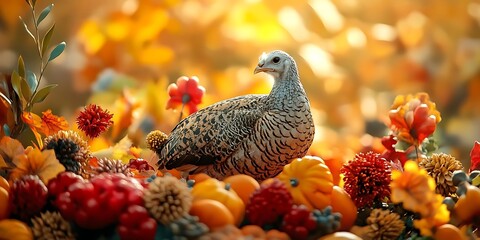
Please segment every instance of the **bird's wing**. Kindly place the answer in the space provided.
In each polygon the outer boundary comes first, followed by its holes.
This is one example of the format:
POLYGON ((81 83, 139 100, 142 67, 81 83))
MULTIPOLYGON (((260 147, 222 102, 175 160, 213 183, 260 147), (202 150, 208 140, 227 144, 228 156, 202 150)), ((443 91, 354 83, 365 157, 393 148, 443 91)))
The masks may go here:
POLYGON ((169 138, 161 151, 159 162, 160 169, 163 165, 168 169, 176 168, 186 165, 192 165, 197 166, 213 164, 218 162, 235 151, 239 143, 246 139, 253 129, 256 122, 263 114, 261 107, 267 95, 247 95, 226 100, 215 104, 200 110, 181 121, 172 131, 169 138))

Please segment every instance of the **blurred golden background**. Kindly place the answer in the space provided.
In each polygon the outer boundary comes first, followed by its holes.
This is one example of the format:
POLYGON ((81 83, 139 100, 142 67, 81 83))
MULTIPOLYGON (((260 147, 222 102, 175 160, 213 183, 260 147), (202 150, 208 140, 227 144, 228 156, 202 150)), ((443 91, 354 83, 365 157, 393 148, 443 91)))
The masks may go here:
MULTIPOLYGON (((227 98, 250 93, 268 93, 272 83, 265 75, 252 75, 260 53, 277 49, 285 50, 297 60, 301 78, 312 105, 317 130, 312 152, 328 157, 351 159, 354 153, 364 148, 378 145, 378 138, 388 134, 388 111, 396 95, 426 91, 443 116, 434 135, 441 150, 459 158, 468 169, 469 153, 475 140, 480 140, 480 0, 311 0, 307 1, 269 0, 224 1, 204 0, 109 0, 57 1, 37 0, 37 12, 52 3, 56 5, 40 27, 42 32, 55 21, 55 32, 51 41, 54 45, 62 41, 68 43, 65 52, 49 65, 42 84, 55 83, 59 84, 42 104, 35 107, 34 113, 50 109, 56 114, 63 116, 73 125, 73 114, 90 101, 105 106, 114 114, 116 140, 127 133, 140 145, 145 134, 154 128, 169 132, 178 120, 178 112, 164 109, 168 98, 167 86, 181 76, 198 76, 206 91, 201 107, 227 98)), ((16 67, 18 55, 22 54, 28 68, 36 72, 40 66, 34 43, 25 31, 18 17, 31 22, 29 7, 24 0, 2 0, 0 4, 0 72, 9 73, 16 67)))

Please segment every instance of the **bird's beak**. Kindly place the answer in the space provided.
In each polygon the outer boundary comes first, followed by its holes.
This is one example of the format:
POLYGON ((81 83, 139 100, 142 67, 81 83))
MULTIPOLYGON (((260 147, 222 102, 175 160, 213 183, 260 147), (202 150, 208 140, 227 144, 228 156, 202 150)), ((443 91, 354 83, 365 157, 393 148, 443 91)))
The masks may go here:
POLYGON ((260 72, 271 72, 274 70, 271 68, 265 68, 258 66, 257 66, 254 71, 254 74, 256 74, 260 72))

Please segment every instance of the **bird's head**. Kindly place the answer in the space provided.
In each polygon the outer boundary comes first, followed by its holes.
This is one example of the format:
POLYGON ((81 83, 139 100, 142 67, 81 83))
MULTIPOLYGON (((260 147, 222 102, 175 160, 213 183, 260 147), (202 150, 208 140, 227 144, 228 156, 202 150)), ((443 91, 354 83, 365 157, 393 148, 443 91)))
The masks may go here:
POLYGON ((259 61, 257 66, 254 71, 255 74, 260 72, 264 72, 270 75, 275 79, 281 79, 286 77, 287 73, 294 70, 296 74, 296 66, 293 58, 286 53, 280 50, 276 50, 269 53, 264 53, 259 57, 259 61))

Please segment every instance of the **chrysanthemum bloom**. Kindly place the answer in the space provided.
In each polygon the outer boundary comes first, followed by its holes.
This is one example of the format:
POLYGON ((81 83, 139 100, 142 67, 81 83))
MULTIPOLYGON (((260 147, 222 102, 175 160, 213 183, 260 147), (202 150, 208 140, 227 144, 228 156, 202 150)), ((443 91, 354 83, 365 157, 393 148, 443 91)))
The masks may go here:
POLYGON ((83 109, 77 117, 76 120, 79 129, 83 131, 88 137, 93 138, 97 137, 103 132, 109 128, 113 123, 112 118, 114 114, 110 114, 108 110, 104 110, 99 106, 94 104, 90 104, 83 109))
POLYGON ((351 197, 358 208, 371 206, 376 201, 381 201, 386 197, 390 196, 390 189, 389 185, 391 181, 391 166, 389 162, 383 158, 381 158, 379 154, 372 152, 365 153, 356 154, 355 158, 344 165, 341 170, 344 175, 344 188, 351 197))
POLYGON ((168 86, 168 93, 170 97, 167 103, 167 109, 174 109, 180 106, 187 106, 190 114, 198 110, 198 106, 201 102, 205 91, 204 87, 199 86, 199 79, 195 76, 189 78, 185 76, 181 76, 183 77, 178 78, 176 83, 177 84, 173 83, 168 86))
POLYGON ((430 210, 426 207, 435 200, 435 183, 434 179, 430 177, 425 169, 419 168, 415 161, 410 160, 405 163, 403 172, 396 170, 392 171, 392 181, 390 185, 391 190, 391 194, 390 198, 393 203, 403 203, 403 208, 415 212, 422 214, 423 216, 427 216, 430 210))
POLYGON ((82 170, 82 166, 85 165, 87 160, 91 157, 91 153, 88 146, 87 142, 79 136, 79 134, 71 130, 65 131, 62 130, 44 139, 44 144, 46 149, 50 149, 54 150, 57 159, 65 166, 66 170, 79 174, 81 174, 82 170))
POLYGON ((462 163, 449 154, 441 153, 437 154, 435 153, 419 162, 419 166, 427 171, 430 176, 433 177, 436 183, 436 192, 446 197, 455 195, 457 189, 452 182, 453 172, 457 170, 462 170, 463 168, 462 163))
POLYGON ((49 180, 53 178, 61 172, 65 171, 64 166, 56 159, 54 150, 46 150, 42 151, 36 148, 27 147, 24 154, 18 155, 15 157, 13 162, 16 166, 11 172, 9 176, 9 180, 13 181, 22 177, 26 175, 38 175, 43 183, 47 184, 49 180))
POLYGON ((424 93, 419 93, 414 96, 410 95, 405 96, 401 95, 396 97, 389 113, 389 117, 391 122, 389 126, 394 132, 397 138, 400 140, 413 145, 420 145, 424 139, 431 135, 435 131, 437 123, 441 121, 440 113, 436 109, 436 105, 429 100, 428 94, 424 93))

